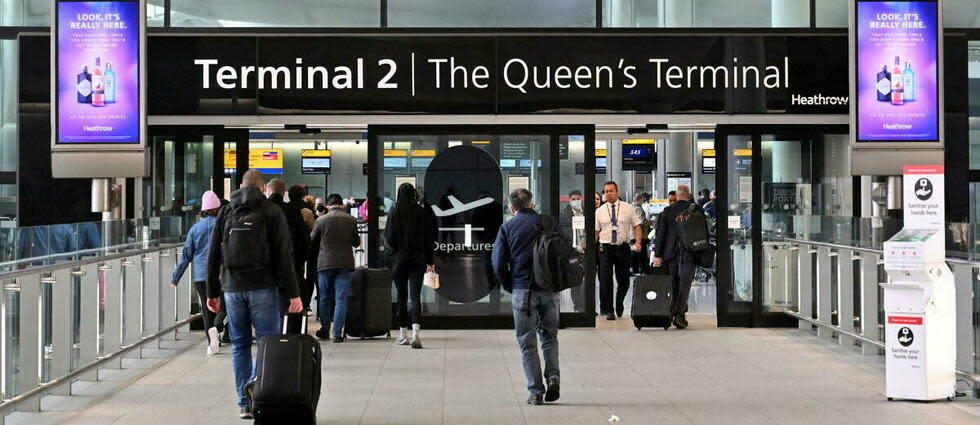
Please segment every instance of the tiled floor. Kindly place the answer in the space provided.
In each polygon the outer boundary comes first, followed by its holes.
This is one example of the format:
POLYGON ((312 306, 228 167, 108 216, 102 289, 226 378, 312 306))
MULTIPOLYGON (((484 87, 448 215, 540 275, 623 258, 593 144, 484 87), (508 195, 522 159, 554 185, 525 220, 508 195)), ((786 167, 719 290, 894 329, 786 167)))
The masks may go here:
MULTIPOLYGON (((557 404, 541 407, 525 406, 525 381, 512 331, 424 331, 425 350, 415 350, 383 340, 324 343, 323 392, 317 416, 320 424, 606 424, 614 414, 624 424, 977 424, 980 418, 970 413, 978 400, 929 403, 885 402, 883 395, 883 369, 880 358, 865 358, 791 329, 716 329, 713 316, 693 316, 691 329, 684 331, 634 331, 627 320, 598 323, 598 329, 561 330, 562 399, 557 404)), ((73 424, 206 424, 211 425, 244 423, 238 419, 228 351, 208 359, 201 343, 89 408, 57 413, 57 421, 73 424)), ((34 415, 23 423, 53 423, 34 415)))

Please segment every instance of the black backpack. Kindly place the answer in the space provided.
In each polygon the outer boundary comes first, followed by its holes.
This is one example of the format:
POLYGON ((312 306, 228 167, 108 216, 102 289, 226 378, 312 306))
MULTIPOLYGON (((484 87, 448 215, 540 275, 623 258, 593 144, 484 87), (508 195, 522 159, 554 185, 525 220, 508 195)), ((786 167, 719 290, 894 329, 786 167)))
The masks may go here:
POLYGON ((582 284, 584 279, 584 266, 582 256, 573 246, 570 239, 559 232, 555 231, 554 220, 550 215, 540 215, 538 226, 538 235, 533 244, 533 284, 540 289, 556 293, 582 284))
POLYGON ((715 249, 711 244, 708 224, 708 220, 703 211, 697 204, 691 203, 687 209, 678 215, 675 220, 678 225, 680 248, 695 254, 699 266, 704 267, 713 267, 715 249))
POLYGON ((269 266, 269 249, 265 219, 258 205, 229 205, 224 209, 222 244, 222 259, 225 269, 234 272, 250 272, 261 271, 269 266))
POLYGON ((702 209, 692 202, 686 210, 677 215, 675 220, 678 225, 681 245, 685 249, 691 252, 698 252, 708 248, 710 246, 707 220, 702 209))

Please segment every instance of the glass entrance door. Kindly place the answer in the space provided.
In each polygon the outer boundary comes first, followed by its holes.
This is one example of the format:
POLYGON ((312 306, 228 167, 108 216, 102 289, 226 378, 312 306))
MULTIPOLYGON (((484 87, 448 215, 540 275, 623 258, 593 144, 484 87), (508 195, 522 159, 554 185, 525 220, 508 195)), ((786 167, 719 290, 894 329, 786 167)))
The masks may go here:
MULTIPOLYGON (((516 189, 527 189, 532 193, 535 211, 555 217, 586 257, 587 268, 594 265, 588 260, 593 244, 587 236, 592 213, 590 208, 585 208, 584 194, 594 190, 594 184, 587 179, 595 166, 585 167, 594 158, 591 126, 587 131, 545 126, 369 126, 368 186, 371 211, 369 219, 369 262, 374 266, 391 267, 393 260, 392 250, 385 238, 389 212, 398 200, 396 196, 401 185, 410 184, 417 189, 434 229, 435 266, 441 277, 439 290, 423 289, 422 298, 425 320, 440 327, 505 327, 512 321, 510 294, 502 290, 492 270, 491 259, 494 241, 501 225, 512 218, 507 196, 516 189)), ((585 284, 581 289, 563 294, 562 311, 567 319, 588 323, 586 317, 594 317, 593 295, 585 284)))
MULTIPOLYGON (((853 212, 853 179, 850 174, 850 159, 845 126, 775 126, 724 126, 716 134, 716 153, 722 169, 718 170, 719 187, 725 189, 716 193, 721 207, 718 212, 718 294, 719 326, 796 326, 796 320, 781 312, 798 309, 798 255, 808 255, 792 249, 786 239, 802 239, 848 244, 853 212)), ((836 297, 836 286, 832 291, 832 297, 836 297)))

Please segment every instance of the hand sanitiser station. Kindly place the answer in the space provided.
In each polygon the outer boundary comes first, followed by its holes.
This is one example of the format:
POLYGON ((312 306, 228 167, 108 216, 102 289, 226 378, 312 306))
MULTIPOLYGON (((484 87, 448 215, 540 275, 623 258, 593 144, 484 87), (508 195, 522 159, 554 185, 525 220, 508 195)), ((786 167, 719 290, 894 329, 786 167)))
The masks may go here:
POLYGON ((945 261, 944 200, 944 166, 904 166, 904 229, 883 244, 885 267, 890 282, 880 284, 884 288, 886 380, 886 395, 888 399, 925 400, 952 399, 955 394, 955 296, 953 275, 945 261))

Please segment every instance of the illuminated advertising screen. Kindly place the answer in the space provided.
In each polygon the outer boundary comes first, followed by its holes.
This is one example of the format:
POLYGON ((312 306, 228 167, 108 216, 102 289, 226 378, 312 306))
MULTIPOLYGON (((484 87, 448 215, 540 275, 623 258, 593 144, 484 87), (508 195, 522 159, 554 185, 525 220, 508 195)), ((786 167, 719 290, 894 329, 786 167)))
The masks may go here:
POLYGON ((938 44, 939 28, 937 3, 933 1, 857 1, 856 6, 855 27, 856 45, 855 52, 857 141, 862 142, 939 142, 939 83, 938 44))
POLYGON ((58 1, 56 5, 56 22, 55 63, 54 67, 56 116, 55 140, 56 144, 141 144, 140 43, 142 18, 138 1, 58 1))

